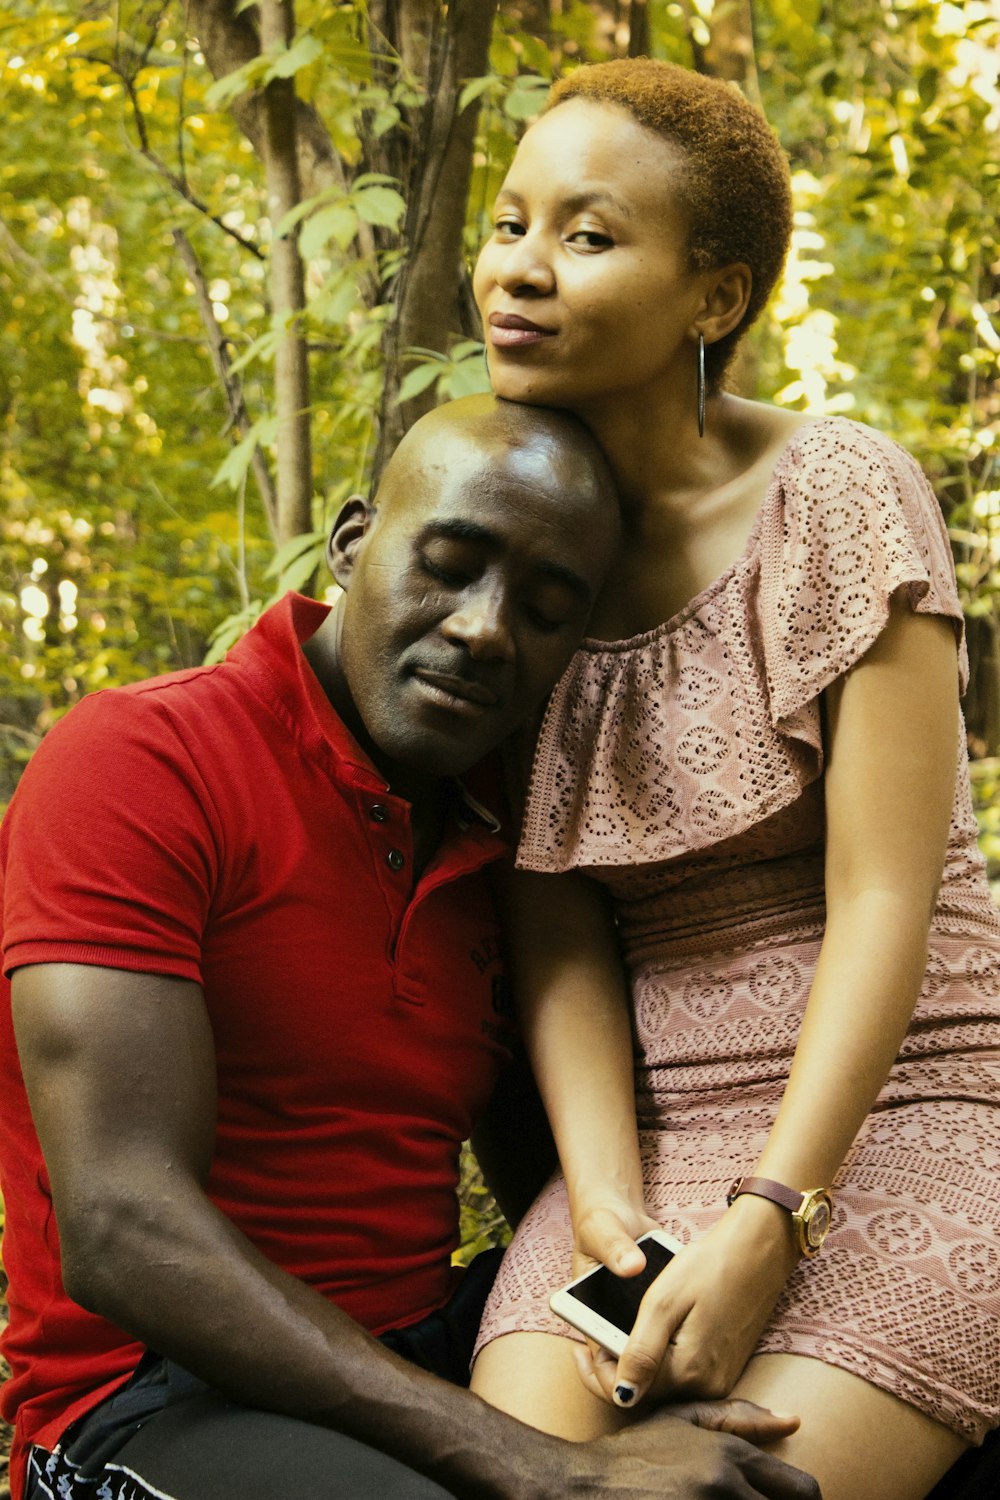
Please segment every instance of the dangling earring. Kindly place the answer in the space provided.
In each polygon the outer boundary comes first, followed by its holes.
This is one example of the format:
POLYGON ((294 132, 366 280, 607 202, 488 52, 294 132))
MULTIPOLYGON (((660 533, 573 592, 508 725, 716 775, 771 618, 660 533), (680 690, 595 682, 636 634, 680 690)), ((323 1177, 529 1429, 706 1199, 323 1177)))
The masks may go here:
POLYGON ((698 364, 697 403, 697 416, 699 437, 704 437, 705 408, 706 396, 705 361, 705 343, 703 333, 699 332, 698 364))

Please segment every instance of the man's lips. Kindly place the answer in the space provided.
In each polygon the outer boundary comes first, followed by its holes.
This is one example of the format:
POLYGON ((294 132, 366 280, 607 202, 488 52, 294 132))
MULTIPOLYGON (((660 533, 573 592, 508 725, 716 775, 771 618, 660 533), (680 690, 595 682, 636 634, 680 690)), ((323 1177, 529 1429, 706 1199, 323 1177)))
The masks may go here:
POLYGON ((546 328, 516 314, 494 312, 489 315, 489 338, 492 345, 501 348, 523 347, 539 343, 554 336, 555 330, 546 328))
POLYGON ((441 706, 466 711, 476 711, 496 707, 500 701, 497 693, 482 683, 449 673, 418 666, 413 674, 428 695, 441 706))

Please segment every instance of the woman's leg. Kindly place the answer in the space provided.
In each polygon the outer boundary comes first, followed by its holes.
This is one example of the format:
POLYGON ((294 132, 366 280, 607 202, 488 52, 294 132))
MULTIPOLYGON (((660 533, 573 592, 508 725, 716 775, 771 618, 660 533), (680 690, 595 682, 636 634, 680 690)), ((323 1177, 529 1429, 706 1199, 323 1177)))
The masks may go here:
POLYGON ((584 1441, 618 1431, 627 1421, 627 1416, 590 1393, 580 1379, 573 1354, 574 1340, 542 1332, 509 1333, 493 1340, 481 1350, 473 1370, 471 1389, 497 1408, 538 1429, 574 1441, 584 1441))
POLYGON ((762 1355, 751 1360, 733 1393, 775 1410, 794 1412, 802 1418, 799 1431, 769 1450, 818 1479, 824 1500, 922 1500, 968 1446, 964 1440, 923 1413, 856 1376, 816 1359, 786 1355, 762 1355))
MULTIPOLYGON (((853 1375, 813 1358, 766 1354, 751 1361, 733 1393, 770 1409, 797 1413, 803 1422, 797 1433, 772 1447, 774 1454, 818 1478, 824 1500, 922 1500, 967 1447, 963 1439, 920 1412, 853 1375)), ((571 1440, 586 1440, 619 1430, 630 1418, 592 1395, 581 1383, 573 1356, 573 1340, 540 1333, 516 1333, 499 1337, 483 1348, 474 1367, 472 1389, 492 1404, 531 1425, 571 1440)))

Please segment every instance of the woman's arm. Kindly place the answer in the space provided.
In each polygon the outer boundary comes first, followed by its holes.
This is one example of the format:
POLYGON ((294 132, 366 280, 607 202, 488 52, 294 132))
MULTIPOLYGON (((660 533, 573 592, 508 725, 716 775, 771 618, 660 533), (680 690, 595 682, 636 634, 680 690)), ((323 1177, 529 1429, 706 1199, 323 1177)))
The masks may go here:
POLYGON ((506 902, 512 976, 525 1043, 553 1131, 566 1179, 578 1250, 622 1274, 637 1274, 645 1262, 633 1239, 654 1223, 644 1215, 635 1113, 632 1034, 624 970, 609 903, 598 884, 577 873, 545 875, 517 871, 510 877, 506 902))
MULTIPOLYGON (((826 692, 826 930, 786 1091, 765 1149, 745 1170, 802 1189, 829 1186, 887 1078, 911 1018, 925 972, 928 931, 944 861, 957 764, 958 695, 954 635, 950 623, 894 603, 888 626, 857 666, 826 692)), ((682 1253, 648 1293, 618 1370, 602 1371, 605 1396, 614 1381, 634 1386, 640 1394, 656 1379, 658 1391, 728 1392, 744 1366, 798 1257, 789 1212, 764 1199, 740 1196, 702 1241, 682 1253)))
POLYGON ((798 1187, 828 1186, 885 1082, 912 1017, 926 969, 928 933, 943 868, 954 796, 958 746, 958 696, 954 634, 950 623, 938 617, 915 615, 897 604, 888 627, 859 666, 827 692, 826 841, 826 931, 791 1073, 775 1124, 755 1171, 798 1187))

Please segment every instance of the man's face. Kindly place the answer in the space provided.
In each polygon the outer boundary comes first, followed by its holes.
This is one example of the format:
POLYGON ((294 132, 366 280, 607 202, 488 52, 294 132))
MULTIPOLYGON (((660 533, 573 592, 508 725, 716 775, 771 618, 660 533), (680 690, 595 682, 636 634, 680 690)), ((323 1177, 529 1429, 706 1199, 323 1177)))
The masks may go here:
POLYGON ((433 775, 454 775, 470 767, 529 715, 557 680, 578 644, 617 541, 617 511, 603 480, 585 457, 543 435, 515 449, 493 443, 488 451, 464 433, 439 433, 413 463, 389 468, 374 512, 361 501, 350 502, 338 520, 330 547, 334 574, 345 587, 335 667, 354 711, 352 727, 384 774, 395 764, 433 775))

